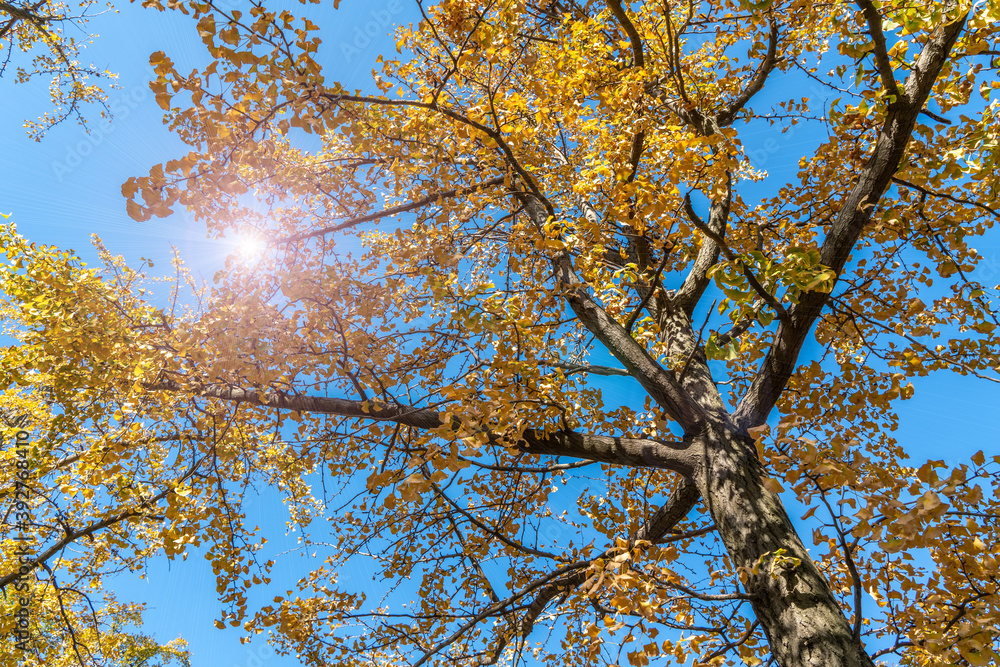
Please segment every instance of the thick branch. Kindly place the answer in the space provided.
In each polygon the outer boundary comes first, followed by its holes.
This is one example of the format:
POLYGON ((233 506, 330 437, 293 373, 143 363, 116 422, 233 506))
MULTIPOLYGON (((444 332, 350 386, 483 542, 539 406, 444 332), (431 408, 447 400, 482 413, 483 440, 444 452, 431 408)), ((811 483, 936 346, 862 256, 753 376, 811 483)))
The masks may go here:
MULTIPOLYGON (((626 33, 630 41, 633 53, 633 66, 640 68, 644 68, 644 58, 642 41, 634 25, 622 6, 620 0, 608 0, 608 4, 618 22, 626 33)), ((633 136, 630 148, 630 172, 626 182, 631 182, 636 176, 643 149, 645 137, 645 132, 640 130, 633 136)))
MULTIPOLYGON (((879 134, 875 149, 851 190, 846 194, 843 204, 821 249, 820 262, 840 276, 857 241, 871 218, 870 212, 877 205, 899 167, 917 119, 950 52, 965 24, 965 17, 949 25, 939 28, 922 49, 897 104, 891 106, 879 134)), ((763 424, 794 371, 799 353, 809 332, 829 298, 829 293, 807 292, 801 296, 799 303, 790 309, 788 319, 780 324, 772 344, 749 389, 741 401, 734 415, 734 422, 743 429, 763 424)))
POLYGON ((897 84, 888 54, 885 36, 882 29, 882 17, 871 0, 858 0, 857 4, 862 10, 868 25, 868 31, 873 40, 874 50, 874 57, 885 92, 898 98, 899 92, 897 84))
POLYGON ((741 109, 763 88, 767 78, 777 63, 776 55, 779 33, 777 24, 772 18, 770 22, 770 29, 767 53, 748 85, 740 95, 730 105, 726 110, 717 117, 717 122, 720 127, 726 127, 732 123, 741 109))
POLYGON ((786 310, 778 300, 766 290, 753 273, 728 246, 722 236, 714 231, 700 219, 694 211, 689 194, 685 199, 685 211, 693 224, 713 241, 715 245, 719 248, 730 262, 738 265, 752 288, 765 303, 775 310, 779 319, 786 320, 788 316, 786 310))
MULTIPOLYGON (((672 297, 673 306, 680 309, 690 320, 697 305, 710 282, 707 276, 709 269, 717 263, 720 252, 720 246, 715 239, 720 238, 724 240, 730 212, 732 191, 731 176, 726 187, 725 196, 711 202, 707 227, 712 233, 704 238, 694 262, 681 286, 672 297)), ((690 208, 690 202, 686 199, 686 206, 690 208)), ((692 213, 688 211, 689 218, 692 213)))
MULTIPOLYGON (((659 468, 675 471, 683 475, 691 475, 698 456, 683 443, 588 434, 565 430, 547 434, 534 429, 527 429, 516 446, 527 453, 575 458, 620 465, 659 468)), ((444 429, 446 425, 438 413, 430 409, 327 397, 290 395, 278 392, 265 394, 251 390, 215 385, 199 388, 194 392, 197 396, 220 399, 271 408, 389 422, 426 430, 444 429)), ((149 391, 185 391, 177 382, 167 381, 145 386, 149 391)), ((484 429, 492 443, 500 445, 504 439, 484 429)), ((449 428, 454 431, 462 427, 456 420, 449 428)))
POLYGON ((693 508, 699 499, 700 495, 696 484, 688 479, 684 479, 672 493, 665 503, 640 527, 635 536, 635 541, 648 541, 655 544, 664 539, 667 535, 693 508))
POLYGON ((54 17, 43 17, 39 16, 35 13, 45 2, 45 0, 40 0, 33 5, 27 8, 21 8, 6 2, 0 2, 0 10, 8 13, 11 17, 7 22, 0 30, 0 39, 4 38, 19 21, 28 21, 40 28, 44 28, 44 23, 51 21, 54 17))
POLYGON ((638 32, 623 8, 620 0, 608 0, 608 5, 611 9, 616 19, 629 38, 633 52, 634 63, 636 67, 644 67, 643 46, 638 32))
MULTIPOLYGON (((594 335, 640 384, 669 417, 680 424, 686 434, 700 433, 708 413, 680 385, 676 378, 665 370, 648 352, 644 347, 634 340, 622 324, 613 319, 589 293, 588 285, 576 274, 571 257, 564 251, 552 258, 554 276, 560 285, 563 297, 583 326, 594 335)), ((523 191, 514 191, 514 195, 518 198, 537 227, 541 229, 547 220, 545 210, 539 201, 523 191)))

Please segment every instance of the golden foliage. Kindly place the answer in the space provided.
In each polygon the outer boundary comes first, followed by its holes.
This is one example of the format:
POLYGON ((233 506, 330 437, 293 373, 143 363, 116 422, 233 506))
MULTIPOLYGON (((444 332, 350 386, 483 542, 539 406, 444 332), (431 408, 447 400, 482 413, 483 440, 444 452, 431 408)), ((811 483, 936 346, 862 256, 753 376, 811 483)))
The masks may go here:
POLYGON ((186 207, 218 234, 236 230, 271 240, 262 257, 232 257, 210 287, 195 287, 179 265, 170 308, 155 309, 136 272, 106 253, 100 271, 57 249, 34 247, 7 230, 4 314, 16 343, 4 351, 5 406, 33 415, 38 500, 33 508, 47 544, 74 535, 59 522, 101 527, 66 566, 98 581, 112 559, 135 569, 155 554, 184 557, 198 547, 212 563, 223 608, 219 621, 263 634, 312 665, 513 663, 529 655, 546 664, 796 663, 796 651, 815 650, 822 664, 863 664, 890 654, 906 665, 994 664, 997 660, 1000 458, 981 452, 962 465, 915 461, 894 436, 897 403, 914 395, 913 379, 941 369, 998 382, 997 288, 979 283, 974 241, 996 221, 998 133, 995 70, 1000 3, 948 1, 605 3, 442 0, 396 34, 399 58, 381 58, 371 94, 343 89, 321 67, 318 16, 250 4, 246 12, 207 2, 169 2, 192 18, 213 62, 203 69, 182 73, 165 53, 152 54, 157 100, 190 152, 122 185, 130 215, 141 221, 186 207), (304 553, 320 552, 309 574, 261 608, 249 609, 247 590, 270 583, 264 536, 244 522, 245 489, 256 482, 281 493, 304 553), (748 148, 755 132, 798 133, 809 121, 819 128, 793 182, 775 185, 748 148), (361 562, 393 583, 382 601, 343 575, 361 562), (807 554, 781 501, 803 505, 802 526, 820 549, 807 554), (802 623, 787 642, 783 617, 802 623))

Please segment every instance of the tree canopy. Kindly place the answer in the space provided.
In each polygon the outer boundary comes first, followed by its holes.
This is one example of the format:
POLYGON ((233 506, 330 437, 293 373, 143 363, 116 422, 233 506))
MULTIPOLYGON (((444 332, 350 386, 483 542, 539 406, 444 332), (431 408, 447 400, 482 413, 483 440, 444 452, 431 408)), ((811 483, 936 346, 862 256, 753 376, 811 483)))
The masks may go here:
MULTIPOLYGON (((87 627, 35 649, 43 664, 96 664, 113 658, 94 637, 122 616, 111 599, 98 619, 88 609, 109 573, 203 552, 217 576, 219 623, 262 634, 307 665, 593 664, 984 665, 1000 662, 1000 456, 981 451, 957 466, 922 457, 894 437, 899 402, 913 396, 913 378, 944 371, 1000 383, 997 289, 981 282, 975 243, 998 218, 1000 2, 955 0, 555 2, 447 0, 419 5, 422 21, 397 29, 397 53, 380 56, 371 91, 346 90, 321 56, 321 22, 337 15, 302 4, 301 12, 227 3, 146 0, 146 6, 189 13, 212 60, 205 68, 181 72, 167 53, 153 53, 153 90, 169 125, 191 150, 123 184, 128 213, 139 222, 187 209, 216 234, 238 232, 262 246, 232 257, 209 285, 198 284, 177 260, 174 276, 159 283, 102 249, 102 267, 88 267, 71 252, 30 243, 6 227, 0 281, 8 345, 1 368, 5 414, 29 416, 30 520, 39 542, 28 567, 50 627, 87 627), (246 495, 259 486, 282 496, 312 572, 262 606, 251 595, 273 581, 266 534, 246 520, 246 495), (777 140, 807 129, 811 138, 795 179, 775 183, 747 146, 760 132, 777 140), (345 574, 360 566, 384 581, 382 598, 345 574)), ((5 590, 17 580, 13 514, 2 525, 5 590)), ((15 489, 17 450, 4 448, 4 489, 15 489)))
POLYGON ((101 11, 112 11, 112 4, 86 0, 75 3, 58 0, 13 0, 0 2, 0 78, 8 73, 9 66, 16 63, 15 82, 23 84, 40 79, 47 79, 51 108, 35 120, 26 120, 24 125, 29 135, 39 140, 52 126, 72 118, 83 125, 87 125, 88 105, 98 105, 101 118, 110 115, 105 88, 111 85, 116 77, 112 72, 80 61, 82 50, 93 36, 87 33, 89 21, 101 11), (30 54, 30 62, 24 63, 21 59, 30 54))

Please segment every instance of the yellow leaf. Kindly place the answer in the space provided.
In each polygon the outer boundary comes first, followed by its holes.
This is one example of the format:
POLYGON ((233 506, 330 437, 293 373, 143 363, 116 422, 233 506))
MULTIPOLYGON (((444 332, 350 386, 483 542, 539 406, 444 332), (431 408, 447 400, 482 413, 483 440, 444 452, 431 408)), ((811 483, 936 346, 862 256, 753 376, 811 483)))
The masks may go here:
POLYGON ((764 488, 770 492, 775 494, 779 494, 784 492, 784 488, 776 479, 770 478, 766 478, 763 483, 764 488))

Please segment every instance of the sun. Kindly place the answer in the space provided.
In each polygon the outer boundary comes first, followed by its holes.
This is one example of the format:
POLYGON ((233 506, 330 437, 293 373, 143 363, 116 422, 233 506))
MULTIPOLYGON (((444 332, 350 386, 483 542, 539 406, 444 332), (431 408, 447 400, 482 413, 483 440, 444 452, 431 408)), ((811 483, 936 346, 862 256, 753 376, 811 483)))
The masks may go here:
POLYGON ((236 238, 235 253, 244 261, 252 261, 258 259, 263 253, 267 246, 266 240, 254 232, 247 232, 239 234, 236 238))

